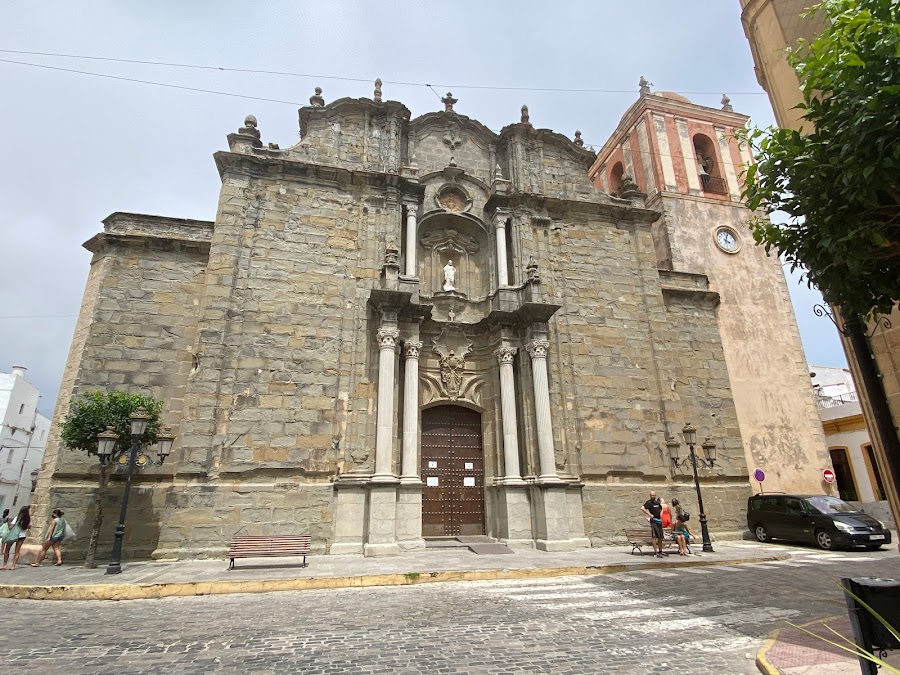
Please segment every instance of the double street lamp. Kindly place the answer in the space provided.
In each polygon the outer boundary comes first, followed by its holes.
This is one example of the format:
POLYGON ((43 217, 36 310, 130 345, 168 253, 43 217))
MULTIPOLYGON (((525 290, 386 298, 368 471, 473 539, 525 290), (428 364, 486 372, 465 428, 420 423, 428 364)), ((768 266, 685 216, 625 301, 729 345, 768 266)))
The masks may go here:
POLYGON ((702 551, 707 552, 714 552, 709 534, 705 512, 703 504, 698 472, 697 468, 698 464, 706 468, 713 468, 716 460, 716 445, 707 438, 701 445, 707 459, 698 457, 695 452, 696 438, 696 430, 689 422, 682 430, 685 444, 689 446, 689 455, 683 459, 679 460, 679 449, 680 445, 676 439, 670 438, 666 443, 670 458, 675 468, 686 466, 689 462, 692 467, 700 514, 700 519, 702 538, 702 551))
MULTIPOLYGON (((112 557, 106 569, 106 574, 117 574, 121 572, 121 556, 127 510, 133 473, 136 466, 145 466, 149 463, 160 467, 170 453, 175 437, 168 426, 156 436, 156 452, 159 459, 155 461, 145 454, 140 453, 141 441, 151 417, 142 407, 131 412, 130 419, 131 448, 127 461, 128 466, 119 520, 116 529, 112 557)), ((98 455, 102 465, 110 465, 120 436, 114 431, 113 427, 107 427, 106 431, 98 434, 98 455)), ((120 455, 119 462, 123 464, 124 455, 120 455)))

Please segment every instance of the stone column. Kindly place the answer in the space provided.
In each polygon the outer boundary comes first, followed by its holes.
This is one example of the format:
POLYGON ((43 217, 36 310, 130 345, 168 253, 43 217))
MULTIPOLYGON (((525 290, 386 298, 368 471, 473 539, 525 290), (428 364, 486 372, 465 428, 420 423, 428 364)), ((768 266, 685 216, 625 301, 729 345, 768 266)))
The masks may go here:
POLYGON ((376 442, 375 453, 375 472, 373 476, 373 480, 394 478, 393 469, 393 437, 394 397, 394 375, 395 353, 399 332, 396 328, 383 328, 376 331, 380 349, 379 356, 376 442))
POLYGON ((498 287, 504 287, 509 285, 506 239, 506 224, 508 216, 507 212, 497 212, 494 217, 494 222, 496 234, 497 258, 498 280, 498 287))
POLYGON ((504 461, 505 471, 504 482, 522 482, 519 463, 516 408, 514 386, 513 363, 517 350, 515 347, 501 346, 494 352, 500 364, 500 381, 503 439, 504 461))
POLYGON ((417 278, 417 262, 416 258, 417 236, 417 204, 407 203, 406 230, 406 259, 405 276, 410 277, 417 278))
POLYGON ((401 482, 420 482, 417 447, 419 431, 418 426, 418 363, 422 342, 409 340, 404 343, 405 372, 404 389, 402 445, 402 459, 401 482))
POLYGON ((534 340, 526 346, 532 360, 533 384, 535 402, 537 431, 540 467, 540 473, 539 478, 542 482, 559 480, 556 470, 550 407, 547 364, 547 355, 549 347, 549 340, 534 340))

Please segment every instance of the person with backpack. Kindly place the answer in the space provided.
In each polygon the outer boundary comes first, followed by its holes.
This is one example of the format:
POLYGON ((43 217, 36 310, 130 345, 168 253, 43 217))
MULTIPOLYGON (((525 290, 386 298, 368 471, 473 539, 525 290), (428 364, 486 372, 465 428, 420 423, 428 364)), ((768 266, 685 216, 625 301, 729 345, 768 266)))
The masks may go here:
POLYGON ((14 570, 18 563, 22 547, 27 536, 27 532, 31 525, 30 506, 26 505, 21 508, 16 517, 10 524, 7 532, 2 537, 3 561, 3 565, 0 570, 14 570), (15 551, 11 566, 7 566, 11 549, 15 544, 15 551))
POLYGON ((39 567, 42 563, 50 547, 52 547, 56 558, 56 566, 62 565, 61 544, 66 537, 67 523, 63 516, 64 512, 59 509, 55 509, 52 513, 52 518, 49 525, 46 538, 42 545, 42 548, 35 562, 31 563, 31 567, 39 567))

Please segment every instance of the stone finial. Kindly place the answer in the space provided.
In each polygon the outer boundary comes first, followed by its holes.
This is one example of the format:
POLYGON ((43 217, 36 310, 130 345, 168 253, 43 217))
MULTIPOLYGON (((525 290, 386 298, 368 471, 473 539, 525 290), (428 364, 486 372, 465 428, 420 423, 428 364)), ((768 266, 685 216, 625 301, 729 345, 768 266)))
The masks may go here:
POLYGON ((649 81, 643 76, 641 76, 639 82, 639 90, 641 95, 647 94, 651 93, 649 81))
POLYGON ((268 142, 268 148, 271 150, 280 150, 280 148, 279 144, 270 142, 269 144, 268 142))
POLYGON ((325 104, 324 98, 322 96, 322 87, 315 87, 315 91, 314 95, 310 97, 309 101, 311 106, 316 107, 323 107, 325 104))
POLYGON ((384 264, 386 266, 399 266, 399 256, 400 250, 393 241, 388 241, 385 251, 384 264))
POLYGON ((454 110, 453 106, 459 99, 454 98, 451 92, 447 92, 446 96, 441 99, 445 106, 445 112, 453 112, 454 110))
POLYGON ((457 163, 454 156, 451 155, 448 166, 453 167, 457 167, 457 163))
POLYGON ((520 123, 525 124, 530 124, 530 119, 528 107, 527 105, 522 105, 521 110, 521 114, 520 123))
POLYGON ((382 102, 382 81, 380 78, 376 78, 374 85, 374 98, 375 102, 382 102))
POLYGON ((538 265, 534 257, 530 255, 530 259, 528 264, 526 267, 526 277, 527 281, 536 283, 540 281, 540 278, 538 272, 538 265))
POLYGON ((637 191, 639 190, 638 186, 633 179, 630 174, 625 173, 622 177, 622 182, 621 186, 618 191, 620 194, 637 191))
POLYGON ((575 137, 573 142, 577 145, 577 146, 582 147, 584 146, 584 142, 582 138, 582 133, 580 130, 576 130, 574 135, 575 137))
POLYGON ((723 94, 721 101, 722 106, 722 110, 729 112, 733 112, 733 107, 732 107, 730 98, 725 94, 723 94))
POLYGON ((239 128, 238 133, 243 136, 250 136, 257 140, 260 138, 260 133, 257 127, 258 123, 256 117, 252 114, 246 116, 244 120, 244 126, 239 128))
POLYGON ((503 180, 503 175, 501 167, 499 163, 498 163, 495 168, 494 173, 494 181, 499 181, 503 180))

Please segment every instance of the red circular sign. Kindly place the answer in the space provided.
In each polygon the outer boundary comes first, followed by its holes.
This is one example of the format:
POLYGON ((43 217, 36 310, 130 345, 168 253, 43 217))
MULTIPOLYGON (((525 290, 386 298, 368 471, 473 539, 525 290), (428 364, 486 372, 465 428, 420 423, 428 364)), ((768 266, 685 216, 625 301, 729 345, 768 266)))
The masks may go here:
POLYGON ((833 470, 829 469, 825 469, 823 472, 823 479, 828 483, 833 483, 835 480, 835 474, 833 470))

